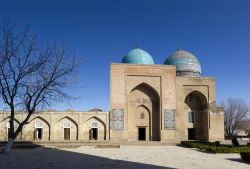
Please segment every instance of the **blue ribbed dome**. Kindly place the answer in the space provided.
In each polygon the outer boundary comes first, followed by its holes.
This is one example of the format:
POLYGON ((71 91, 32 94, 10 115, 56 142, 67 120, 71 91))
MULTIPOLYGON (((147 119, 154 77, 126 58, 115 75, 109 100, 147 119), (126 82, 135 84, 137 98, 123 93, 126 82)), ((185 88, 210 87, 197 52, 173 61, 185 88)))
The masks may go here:
POLYGON ((164 63, 164 64, 169 65, 176 65, 176 72, 177 76, 187 76, 196 77, 200 77, 201 73, 201 67, 198 59, 192 54, 186 51, 179 49, 179 50, 170 55, 164 63))
POLYGON ((128 52, 128 54, 122 59, 122 63, 135 64, 154 64, 154 62, 150 54, 143 50, 139 48, 136 48, 128 52))

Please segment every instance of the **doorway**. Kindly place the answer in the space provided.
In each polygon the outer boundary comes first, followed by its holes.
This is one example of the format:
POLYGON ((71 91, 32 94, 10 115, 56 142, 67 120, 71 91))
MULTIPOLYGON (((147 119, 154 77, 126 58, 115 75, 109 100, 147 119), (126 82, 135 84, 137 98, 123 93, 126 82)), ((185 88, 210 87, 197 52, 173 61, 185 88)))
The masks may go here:
POLYGON ((195 136, 195 129, 193 128, 189 128, 188 131, 188 140, 195 140, 196 139, 195 136))
POLYGON ((37 128, 35 131, 35 139, 37 139, 42 140, 43 130, 42 128, 37 128))
POLYGON ((144 127, 139 127, 138 130, 138 140, 141 141, 145 141, 146 139, 146 128, 144 127))
POLYGON ((89 133, 90 135, 90 140, 98 140, 98 128, 91 128, 89 133))
POLYGON ((70 140, 70 128, 64 128, 64 140, 70 140))

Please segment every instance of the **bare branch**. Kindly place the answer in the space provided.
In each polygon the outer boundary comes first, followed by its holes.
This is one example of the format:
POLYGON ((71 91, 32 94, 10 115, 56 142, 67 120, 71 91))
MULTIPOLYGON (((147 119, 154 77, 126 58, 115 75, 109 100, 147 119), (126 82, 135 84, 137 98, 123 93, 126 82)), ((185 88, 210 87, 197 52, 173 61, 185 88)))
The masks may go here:
POLYGON ((26 124, 32 114, 44 107, 49 106, 53 103, 59 101, 67 101, 73 98, 67 93, 67 89, 71 84, 74 71, 77 67, 75 62, 74 55, 67 50, 64 46, 50 43, 46 47, 42 47, 37 44, 34 36, 30 33, 28 29, 23 32, 18 34, 10 24, 5 24, 0 35, 0 96, 2 101, 8 108, 11 114, 10 117, 10 137, 14 140, 21 131, 23 126, 26 124), (15 112, 23 111, 27 113, 27 115, 23 122, 22 121, 15 132, 14 130, 14 122, 15 112))
POLYGON ((226 137, 231 138, 236 130, 239 129, 243 129, 242 126, 245 119, 246 119, 249 112, 249 105, 244 101, 240 99, 228 99, 226 103, 224 103, 225 111, 225 131, 226 137))

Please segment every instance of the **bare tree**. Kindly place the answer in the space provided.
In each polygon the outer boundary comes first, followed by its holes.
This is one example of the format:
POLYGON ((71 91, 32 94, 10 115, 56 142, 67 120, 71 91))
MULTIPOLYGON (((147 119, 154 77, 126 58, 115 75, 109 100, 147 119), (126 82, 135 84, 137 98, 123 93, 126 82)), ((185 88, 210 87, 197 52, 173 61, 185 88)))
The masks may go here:
POLYGON ((8 142, 3 150, 3 154, 10 152, 13 142, 20 133, 24 125, 28 122, 31 115, 42 110, 43 108, 52 104, 58 101, 64 101, 71 98, 67 93, 67 88, 71 86, 73 74, 75 70, 76 66, 74 55, 63 47, 55 44, 49 44, 44 47, 36 42, 36 39, 28 29, 20 33, 17 33, 15 28, 8 23, 5 23, 1 31, 0 38, 0 102, 2 102, 10 113, 9 123, 10 125, 9 137, 8 142), (26 118, 19 124, 15 131, 14 124, 14 120, 16 112, 23 112, 26 114, 26 118))
POLYGON ((244 122, 242 123, 241 128, 248 132, 249 134, 250 132, 250 118, 248 118, 242 121, 244 122))
POLYGON ((227 138, 232 138, 234 132, 238 129, 242 129, 242 128, 244 121, 247 117, 249 110, 249 105, 244 101, 240 99, 235 99, 229 98, 223 105, 225 109, 225 115, 224 119, 225 127, 225 134, 227 138))

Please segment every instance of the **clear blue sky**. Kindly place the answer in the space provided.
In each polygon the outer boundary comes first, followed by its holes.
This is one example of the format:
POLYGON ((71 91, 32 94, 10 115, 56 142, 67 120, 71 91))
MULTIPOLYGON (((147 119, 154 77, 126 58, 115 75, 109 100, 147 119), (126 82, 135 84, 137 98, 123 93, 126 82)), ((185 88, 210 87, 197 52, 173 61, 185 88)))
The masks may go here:
POLYGON ((229 97, 241 98, 250 103, 250 0, 186 0, 144 0, 101 0, 97 1, 93 0, 86 1, 62 0, 15 0, 17 1, 8 0, 4 1, 0 0, 0 23, 7 19, 20 28, 24 28, 29 25, 33 32, 37 33, 39 40, 45 42, 51 40, 56 40, 68 44, 69 48, 73 50, 78 58, 83 60, 83 64, 80 68, 80 76, 77 82, 78 88, 71 91, 73 95, 80 98, 70 106, 66 104, 59 104, 52 108, 63 110, 69 108, 80 110, 87 110, 93 107, 97 107, 105 110, 109 110, 109 73, 110 63, 115 62, 119 63, 124 55, 130 50, 137 46, 149 52, 153 57, 156 64, 162 64, 166 58, 180 46, 184 49, 189 51, 199 58, 202 68, 203 76, 209 76, 216 77, 217 85, 217 100, 220 101, 229 97))

